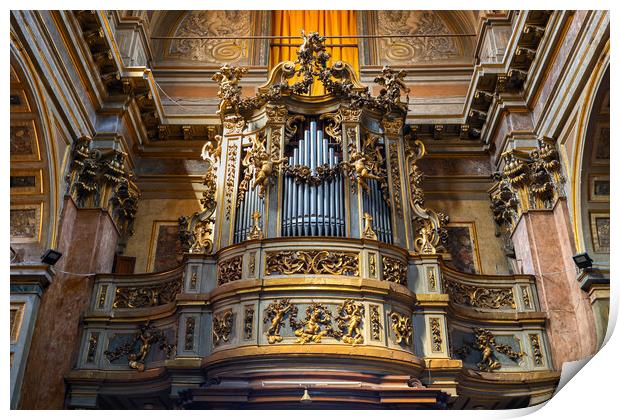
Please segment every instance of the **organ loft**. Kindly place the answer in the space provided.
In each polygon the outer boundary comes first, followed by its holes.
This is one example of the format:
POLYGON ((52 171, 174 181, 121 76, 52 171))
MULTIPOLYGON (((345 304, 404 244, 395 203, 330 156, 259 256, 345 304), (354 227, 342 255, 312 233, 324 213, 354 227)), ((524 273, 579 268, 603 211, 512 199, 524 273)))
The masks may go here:
POLYGON ((13 408, 168 409, 278 408, 505 409, 536 405, 553 397, 563 363, 593 354, 605 334, 609 295, 608 158, 600 128, 608 127, 608 16, 606 12, 534 11, 453 12, 313 11, 317 18, 330 20, 331 12, 353 23, 351 32, 321 34, 307 21, 292 34, 280 32, 284 20, 296 21, 296 11, 210 11, 160 12, 11 12, 11 403, 13 408), (84 115, 99 115, 94 132, 76 115, 73 129, 64 129, 42 97, 71 102, 72 94, 63 96, 36 81, 42 60, 24 29, 35 15, 81 38, 72 54, 87 57, 75 80, 87 84, 92 70, 97 79, 87 96, 98 105, 84 108, 84 115), (545 83, 569 83, 563 73, 554 73, 564 41, 557 35, 576 22, 599 22, 599 32, 578 35, 597 40, 588 67, 575 70, 592 95, 578 100, 584 111, 560 110, 570 116, 589 115, 581 149, 574 145, 579 134, 552 122, 529 98, 540 89, 538 100, 559 108, 545 83), (597 156, 598 166, 581 175, 565 165, 569 153, 597 156), (194 89, 204 100, 184 102, 173 95, 190 95, 194 89), (48 248, 62 256, 38 261, 38 253, 48 248), (574 270, 578 255, 587 255, 591 266, 574 270), (155 23, 172 28, 168 34, 157 34, 155 23), (255 38, 241 36, 246 26, 256 31, 255 38), (270 65, 260 60, 267 47, 269 41, 270 65), (350 55, 346 35, 358 43, 350 55), (192 72, 197 62, 211 70, 192 72), (572 190, 585 175, 584 189, 572 190), (60 361, 58 345, 68 352, 60 361), (44 139, 53 132, 57 143, 44 139))

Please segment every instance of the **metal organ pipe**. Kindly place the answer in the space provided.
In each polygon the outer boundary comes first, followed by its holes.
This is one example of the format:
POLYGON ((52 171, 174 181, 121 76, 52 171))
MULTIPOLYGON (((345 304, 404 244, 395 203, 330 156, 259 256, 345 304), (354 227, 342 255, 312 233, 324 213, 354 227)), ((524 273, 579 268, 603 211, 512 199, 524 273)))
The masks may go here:
MULTIPOLYGON (((282 211, 282 236, 344 236, 343 178, 340 174, 325 180, 317 184, 308 182, 296 182, 293 176, 287 174, 284 184, 282 211)), ((304 126, 303 135, 297 147, 293 148, 292 154, 289 158, 289 165, 296 167, 302 166, 308 168, 312 177, 318 176, 317 168, 326 166, 333 170, 338 163, 338 159, 335 153, 334 146, 330 146, 329 141, 315 119, 304 126)))

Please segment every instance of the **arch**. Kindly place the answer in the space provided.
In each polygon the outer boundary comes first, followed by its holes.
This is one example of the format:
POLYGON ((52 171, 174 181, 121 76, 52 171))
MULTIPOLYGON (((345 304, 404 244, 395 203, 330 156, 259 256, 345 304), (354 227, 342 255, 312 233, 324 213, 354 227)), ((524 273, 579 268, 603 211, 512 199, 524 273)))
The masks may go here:
POLYGON ((607 92, 609 89, 609 71, 610 59, 608 42, 592 73, 592 77, 584 90, 585 94, 578 121, 578 128, 576 142, 573 155, 570 193, 573 227, 573 233, 576 251, 581 252, 589 251, 588 245, 589 233, 589 220, 584 220, 583 213, 584 195, 587 199, 589 186, 588 175, 588 165, 584 165, 591 157, 587 154, 592 150, 593 134, 592 126, 599 110, 597 106, 602 100, 601 94, 606 81, 607 92))
POLYGON ((17 261, 38 261, 42 251, 48 248, 56 248, 58 239, 58 226, 62 195, 59 168, 51 114, 46 102, 44 90, 31 61, 17 40, 12 35, 10 51, 11 81, 11 204, 11 245, 17 253, 17 261), (30 216, 34 216, 35 227, 29 224, 32 220, 30 216), (29 233, 34 233, 34 237, 29 237, 29 233))

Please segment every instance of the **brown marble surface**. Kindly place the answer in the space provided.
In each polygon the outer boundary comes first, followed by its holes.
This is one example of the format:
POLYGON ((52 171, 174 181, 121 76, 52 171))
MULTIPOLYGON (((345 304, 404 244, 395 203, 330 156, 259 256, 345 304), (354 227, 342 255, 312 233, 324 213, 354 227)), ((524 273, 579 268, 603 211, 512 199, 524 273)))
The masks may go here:
POLYGON ((74 365, 79 348, 78 342, 81 337, 80 319, 89 304, 92 288, 92 277, 81 274, 64 274, 57 270, 74 273, 92 273, 111 272, 118 234, 109 215, 100 209, 77 209, 71 198, 66 198, 62 215, 58 250, 64 254, 54 267, 57 271, 52 283, 44 293, 36 322, 35 329, 26 367, 19 406, 23 409, 60 409, 64 408, 65 390, 64 377, 74 365))
POLYGON ((593 313, 586 294, 581 290, 576 279, 576 270, 572 257, 575 252, 569 221, 569 214, 565 200, 560 200, 553 210, 531 211, 521 218, 512 237, 517 259, 521 262, 524 274, 532 274, 536 276, 537 287, 541 309, 547 313, 549 318, 548 331, 552 354, 553 363, 556 369, 560 369, 563 362, 578 360, 597 352, 593 313))

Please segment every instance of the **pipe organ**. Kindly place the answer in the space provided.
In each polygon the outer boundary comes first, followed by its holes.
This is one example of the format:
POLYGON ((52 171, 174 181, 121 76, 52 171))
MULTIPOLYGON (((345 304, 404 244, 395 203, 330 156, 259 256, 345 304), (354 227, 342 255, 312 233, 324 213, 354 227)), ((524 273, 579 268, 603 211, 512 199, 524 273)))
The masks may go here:
MULTIPOLYGON (((79 390, 81 369, 109 370, 103 385, 114 382, 111 371, 134 370, 139 384, 141 372, 153 367, 164 369, 172 388, 166 393, 188 407, 265 407, 260 401, 289 404, 302 396, 296 385, 312 379, 318 407, 340 407, 353 402, 365 407, 442 408, 460 398, 462 405, 485 401, 503 385, 492 378, 498 372, 516 378, 505 390, 508 399, 501 404, 517 404, 532 395, 550 395, 554 384, 543 319, 540 315, 534 278, 527 276, 489 276, 458 273, 444 266, 441 255, 447 216, 426 207, 418 162, 425 154, 424 145, 406 128, 407 107, 404 74, 385 67, 375 80, 382 88, 375 97, 359 81, 349 65, 338 61, 329 66, 323 38, 314 33, 305 36, 296 61, 279 63, 254 97, 242 98, 240 83, 246 69, 225 66, 213 77, 218 82, 223 133, 205 145, 202 156, 207 162, 201 212, 180 219, 180 238, 186 251, 183 267, 171 272, 144 275, 135 279, 98 277, 92 305, 97 315, 86 322, 82 357, 71 384, 79 390), (321 83, 328 93, 322 96, 308 96, 312 83, 321 83), (153 321, 128 332, 126 326, 146 317, 153 321), (129 315, 127 325, 115 320, 129 315), (107 316, 116 322, 100 321, 107 316), (329 394, 332 402, 320 399, 329 394)), ((94 379, 86 374, 82 385, 90 391, 94 379)), ((88 392, 76 393, 76 407, 88 392)))

